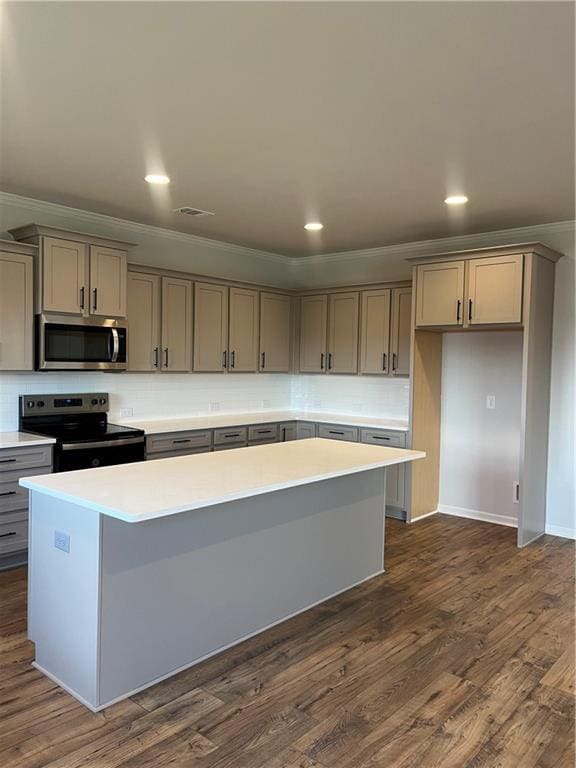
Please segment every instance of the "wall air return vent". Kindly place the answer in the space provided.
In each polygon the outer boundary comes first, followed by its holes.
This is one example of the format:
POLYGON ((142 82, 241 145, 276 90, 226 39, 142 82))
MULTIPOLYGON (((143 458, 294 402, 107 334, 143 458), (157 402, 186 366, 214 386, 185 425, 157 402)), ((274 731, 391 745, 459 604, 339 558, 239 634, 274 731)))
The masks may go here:
POLYGON ((189 206, 184 206, 174 209, 174 213, 184 214, 195 217, 211 216, 216 215, 212 212, 208 211, 189 206))

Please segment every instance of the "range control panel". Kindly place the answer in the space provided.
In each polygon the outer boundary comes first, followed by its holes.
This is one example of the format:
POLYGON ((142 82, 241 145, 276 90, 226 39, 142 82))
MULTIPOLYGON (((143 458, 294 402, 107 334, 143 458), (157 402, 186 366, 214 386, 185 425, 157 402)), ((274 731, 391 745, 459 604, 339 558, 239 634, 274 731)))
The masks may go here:
POLYGON ((81 394, 29 395, 22 395, 19 399, 21 416, 27 416, 48 414, 79 413, 106 413, 109 408, 109 393, 79 393, 81 394))

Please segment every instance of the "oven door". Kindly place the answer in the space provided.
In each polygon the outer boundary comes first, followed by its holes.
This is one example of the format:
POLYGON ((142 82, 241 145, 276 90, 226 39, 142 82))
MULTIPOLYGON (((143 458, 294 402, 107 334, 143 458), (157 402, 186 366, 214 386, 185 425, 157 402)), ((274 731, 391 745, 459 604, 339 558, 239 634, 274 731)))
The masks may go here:
POLYGON ((87 443, 64 443, 57 446, 54 457, 54 472, 60 472, 127 463, 133 462, 144 461, 145 455, 145 444, 144 437, 135 437, 121 438, 114 440, 106 440, 87 443))
POLYGON ((116 320, 106 320, 86 318, 72 318, 65 316, 39 315, 37 324, 36 367, 40 370, 125 370, 127 366, 127 327, 116 320))

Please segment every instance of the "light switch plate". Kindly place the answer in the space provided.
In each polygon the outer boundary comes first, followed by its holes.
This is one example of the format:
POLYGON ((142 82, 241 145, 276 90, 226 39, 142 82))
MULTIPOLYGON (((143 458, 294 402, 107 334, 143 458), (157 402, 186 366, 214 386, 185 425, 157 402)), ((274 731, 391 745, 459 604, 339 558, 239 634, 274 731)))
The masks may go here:
POLYGON ((489 409, 495 409, 496 407, 496 400, 495 395, 488 395, 486 398, 486 408, 489 409))
POLYGON ((129 407, 125 407, 127 408, 121 408, 120 411, 120 416, 125 418, 130 417, 132 417, 134 414, 133 408, 129 407))

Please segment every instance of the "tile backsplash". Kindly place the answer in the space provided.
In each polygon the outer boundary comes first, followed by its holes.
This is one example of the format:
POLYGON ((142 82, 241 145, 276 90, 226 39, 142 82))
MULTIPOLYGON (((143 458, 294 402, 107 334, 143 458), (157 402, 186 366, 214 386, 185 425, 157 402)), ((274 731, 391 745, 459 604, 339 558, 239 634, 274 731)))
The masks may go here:
POLYGON ((18 396, 22 394, 67 393, 101 391, 110 392, 110 420, 202 415, 215 411, 227 412, 273 410, 293 408, 346 413, 357 413, 403 419, 408 417, 408 380, 347 376, 329 376, 228 374, 220 376, 212 374, 124 374, 79 372, 75 373, 0 373, 0 431, 12 431, 18 429, 18 396))
POLYGON ((393 419, 409 419, 409 379, 400 378, 368 376, 304 375, 296 375, 292 377, 291 400, 291 407, 297 409, 386 417, 393 419))

